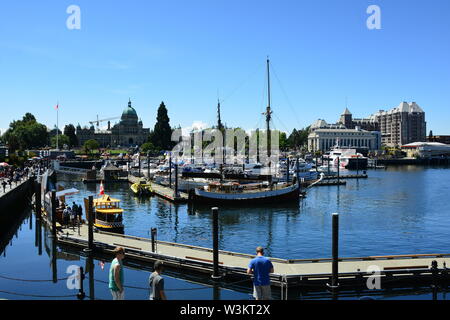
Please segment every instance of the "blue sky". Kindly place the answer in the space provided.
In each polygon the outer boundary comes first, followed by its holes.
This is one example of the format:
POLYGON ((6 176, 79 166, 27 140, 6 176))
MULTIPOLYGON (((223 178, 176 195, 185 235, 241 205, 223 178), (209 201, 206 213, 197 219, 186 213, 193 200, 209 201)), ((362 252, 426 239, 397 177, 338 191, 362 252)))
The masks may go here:
POLYGON ((59 100, 60 128, 69 123, 87 125, 90 120, 120 116, 130 97, 145 126, 153 128, 159 103, 163 100, 168 108, 172 126, 190 127, 194 122, 212 124, 216 121, 216 108, 218 93, 222 101, 222 119, 228 126, 238 126, 248 129, 263 126, 262 112, 266 104, 265 87, 265 58, 269 55, 273 66, 272 87, 272 100, 275 128, 287 131, 308 125, 320 117, 333 123, 345 108, 346 98, 350 110, 355 117, 365 117, 380 109, 390 109, 405 101, 415 101, 425 110, 428 130, 432 129, 435 134, 450 134, 447 123, 450 118, 450 0, 421 1, 345 0, 283 1, 223 0, 171 1, 132 0, 128 1, 84 0, 59 1, 3 0, 0 5, 0 129, 7 128, 11 120, 20 118, 29 111, 50 128, 56 124, 56 113, 53 107, 59 100), (73 3, 81 8, 81 30, 68 30, 66 8, 73 3), (381 8, 381 30, 368 30, 366 8, 373 3, 381 8))

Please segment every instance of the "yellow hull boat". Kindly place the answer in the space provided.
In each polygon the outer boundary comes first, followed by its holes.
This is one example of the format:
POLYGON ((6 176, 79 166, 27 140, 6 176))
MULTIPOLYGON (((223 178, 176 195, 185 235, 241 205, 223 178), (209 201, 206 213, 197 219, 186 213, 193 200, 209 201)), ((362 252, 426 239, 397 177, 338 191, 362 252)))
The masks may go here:
POLYGON ((153 192, 151 185, 151 184, 146 183, 146 181, 141 181, 141 182, 133 184, 130 187, 133 193, 138 196, 149 195, 151 195, 153 192))

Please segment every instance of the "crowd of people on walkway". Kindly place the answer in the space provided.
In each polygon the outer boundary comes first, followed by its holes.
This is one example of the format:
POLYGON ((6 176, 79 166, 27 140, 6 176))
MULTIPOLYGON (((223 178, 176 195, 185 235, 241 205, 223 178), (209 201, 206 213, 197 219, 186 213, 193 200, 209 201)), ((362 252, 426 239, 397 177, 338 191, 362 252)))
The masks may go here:
POLYGON ((28 178, 32 172, 32 170, 29 166, 25 166, 22 168, 16 168, 12 166, 9 166, 0 171, 0 181, 3 192, 6 192, 7 188, 11 189, 19 183, 28 178))
POLYGON ((2 167, 0 171, 0 184, 1 190, 4 194, 8 190, 10 190, 18 184, 23 181, 27 179, 31 176, 35 176, 43 174, 46 170, 46 166, 42 163, 38 162, 28 162, 20 167, 10 166, 2 167))
MULTIPOLYGON (((259 246, 256 249, 256 257, 249 262, 247 274, 253 276, 253 297, 257 300, 271 300, 271 295, 270 274, 275 272, 272 262, 264 256, 264 249, 259 246)), ((115 257, 111 263, 109 271, 109 288, 112 294, 113 300, 125 300, 124 272, 123 261, 125 258, 125 251, 123 247, 116 247, 114 251, 115 257)), ((151 300, 168 300, 164 290, 164 279, 162 275, 164 271, 164 263, 159 260, 154 263, 154 272, 150 274, 148 284, 150 293, 149 298, 151 300)))

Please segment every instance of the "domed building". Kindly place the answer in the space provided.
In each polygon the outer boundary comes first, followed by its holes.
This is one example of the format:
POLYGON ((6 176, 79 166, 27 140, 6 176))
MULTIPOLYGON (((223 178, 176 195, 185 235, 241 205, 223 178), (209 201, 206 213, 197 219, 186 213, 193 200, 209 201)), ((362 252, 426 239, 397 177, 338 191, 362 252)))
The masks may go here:
POLYGON ((131 147, 145 143, 147 140, 150 132, 150 128, 143 128, 143 124, 141 120, 139 120, 136 110, 132 106, 131 99, 122 113, 120 120, 120 122, 111 127, 108 120, 108 130, 95 130, 94 126, 82 128, 79 124, 76 129, 76 134, 78 138, 80 145, 83 145, 85 141, 92 139, 97 140, 101 147, 131 147))

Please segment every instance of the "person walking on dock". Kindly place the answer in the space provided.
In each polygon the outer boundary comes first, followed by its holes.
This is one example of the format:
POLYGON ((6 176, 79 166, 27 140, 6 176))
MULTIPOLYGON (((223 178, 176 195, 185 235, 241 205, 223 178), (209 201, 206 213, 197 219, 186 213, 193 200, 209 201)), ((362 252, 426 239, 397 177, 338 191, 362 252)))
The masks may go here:
POLYGON ((151 291, 149 300, 167 300, 167 298, 164 291, 164 280, 161 275, 163 271, 164 267, 162 261, 156 261, 154 267, 154 272, 150 275, 149 280, 149 284, 151 291))
POLYGON ((120 247, 116 247, 113 252, 115 253, 116 258, 112 261, 111 266, 109 272, 109 288, 113 297, 113 300, 124 300, 124 290, 123 283, 124 285, 123 266, 122 261, 125 256, 125 252, 124 248, 120 247))
POLYGON ((81 205, 78 205, 77 208, 77 212, 78 218, 80 225, 82 222, 82 220, 83 210, 81 205))
POLYGON ((253 282, 254 286, 254 291, 253 295, 256 300, 271 300, 270 273, 274 273, 274 268, 272 262, 268 258, 264 257, 264 250, 260 245, 256 249, 257 256, 253 259, 250 262, 247 270, 247 274, 254 274, 253 282))

